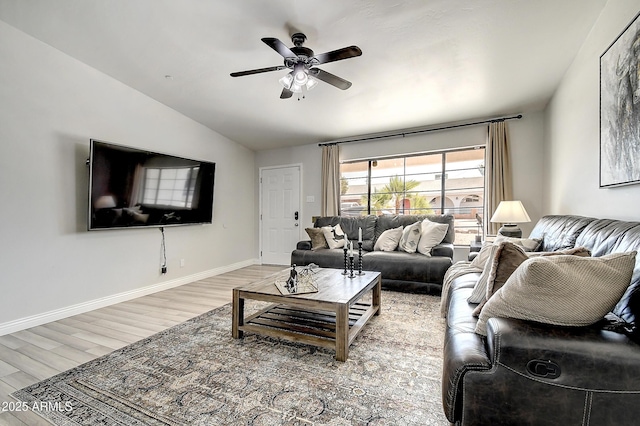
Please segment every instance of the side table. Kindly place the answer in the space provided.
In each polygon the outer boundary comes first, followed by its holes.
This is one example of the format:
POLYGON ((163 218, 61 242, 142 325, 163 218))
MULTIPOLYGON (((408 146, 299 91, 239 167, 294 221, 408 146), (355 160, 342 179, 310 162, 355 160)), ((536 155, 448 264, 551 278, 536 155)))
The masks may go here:
POLYGON ((470 261, 472 261, 477 256, 480 251, 482 247, 483 243, 482 241, 475 240, 470 243, 470 245, 468 259, 470 261))

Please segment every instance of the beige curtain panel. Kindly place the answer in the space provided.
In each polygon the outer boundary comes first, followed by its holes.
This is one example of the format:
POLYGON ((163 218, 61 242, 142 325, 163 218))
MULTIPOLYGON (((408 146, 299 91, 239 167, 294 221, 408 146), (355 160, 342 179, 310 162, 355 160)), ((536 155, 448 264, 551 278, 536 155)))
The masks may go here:
POLYGON ((491 122, 488 127, 488 135, 485 153, 485 202, 484 225, 486 234, 491 235, 496 235, 501 225, 502 224, 492 223, 489 220, 502 200, 513 200, 512 176, 509 146, 509 139, 507 125, 505 121, 491 122))
POLYGON ((339 155, 339 146, 335 144, 333 145, 326 145, 322 146, 322 171, 321 194, 321 216, 336 216, 340 214, 339 208, 340 198, 340 178, 339 155))

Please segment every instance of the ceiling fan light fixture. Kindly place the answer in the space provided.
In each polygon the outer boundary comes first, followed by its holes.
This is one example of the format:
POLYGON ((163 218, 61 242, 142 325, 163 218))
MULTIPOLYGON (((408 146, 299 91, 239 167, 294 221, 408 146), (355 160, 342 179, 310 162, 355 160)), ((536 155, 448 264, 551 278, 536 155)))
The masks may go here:
POLYGON ((306 85, 307 90, 310 90, 316 87, 319 81, 311 77, 309 77, 307 82, 306 85))
POLYGON ((288 89, 292 91, 294 93, 302 93, 303 91, 307 91, 311 90, 317 86, 318 82, 319 81, 313 78, 309 77, 308 76, 307 81, 305 84, 300 84, 296 81, 294 79, 294 81, 288 89))
POLYGON ((301 86, 303 86, 307 84, 309 77, 306 70, 302 67, 295 66, 297 67, 294 70, 294 77, 295 83, 301 86))
POLYGON ((293 72, 287 74, 279 80, 280 84, 285 88, 289 90, 291 90, 292 85, 294 81, 293 72))

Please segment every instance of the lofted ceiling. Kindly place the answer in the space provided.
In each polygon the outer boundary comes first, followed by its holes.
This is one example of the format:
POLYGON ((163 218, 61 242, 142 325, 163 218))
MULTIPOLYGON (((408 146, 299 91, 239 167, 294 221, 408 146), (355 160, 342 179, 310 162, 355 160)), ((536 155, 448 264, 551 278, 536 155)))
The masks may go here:
POLYGON ((545 106, 608 0, 266 0, 0 0, 0 20, 103 72, 250 149, 258 150, 314 143, 365 134, 538 110, 545 106), (284 59, 260 40, 264 37, 276 37, 291 47, 291 34, 302 31, 308 38, 304 46, 321 53, 352 45, 361 47, 363 56, 326 64, 319 67, 354 83, 345 92, 322 82, 302 100, 279 98, 282 88, 278 82, 287 70, 233 78, 230 72, 281 65, 284 59))

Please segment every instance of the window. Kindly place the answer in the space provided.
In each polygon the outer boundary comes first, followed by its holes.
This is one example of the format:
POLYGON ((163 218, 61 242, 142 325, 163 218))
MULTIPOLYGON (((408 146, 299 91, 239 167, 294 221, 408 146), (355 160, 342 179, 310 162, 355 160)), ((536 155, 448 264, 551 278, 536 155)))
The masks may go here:
POLYGON ((341 179, 341 215, 346 216, 393 214, 413 215, 430 214, 453 214, 455 218, 456 237, 455 244, 466 245, 482 232, 484 189, 484 147, 475 147, 470 149, 463 149, 416 155, 342 163, 340 167, 341 179))
POLYGON ((143 198, 142 203, 149 205, 158 205, 191 208, 193 200, 194 193, 199 167, 183 167, 179 168, 145 168, 143 198))

